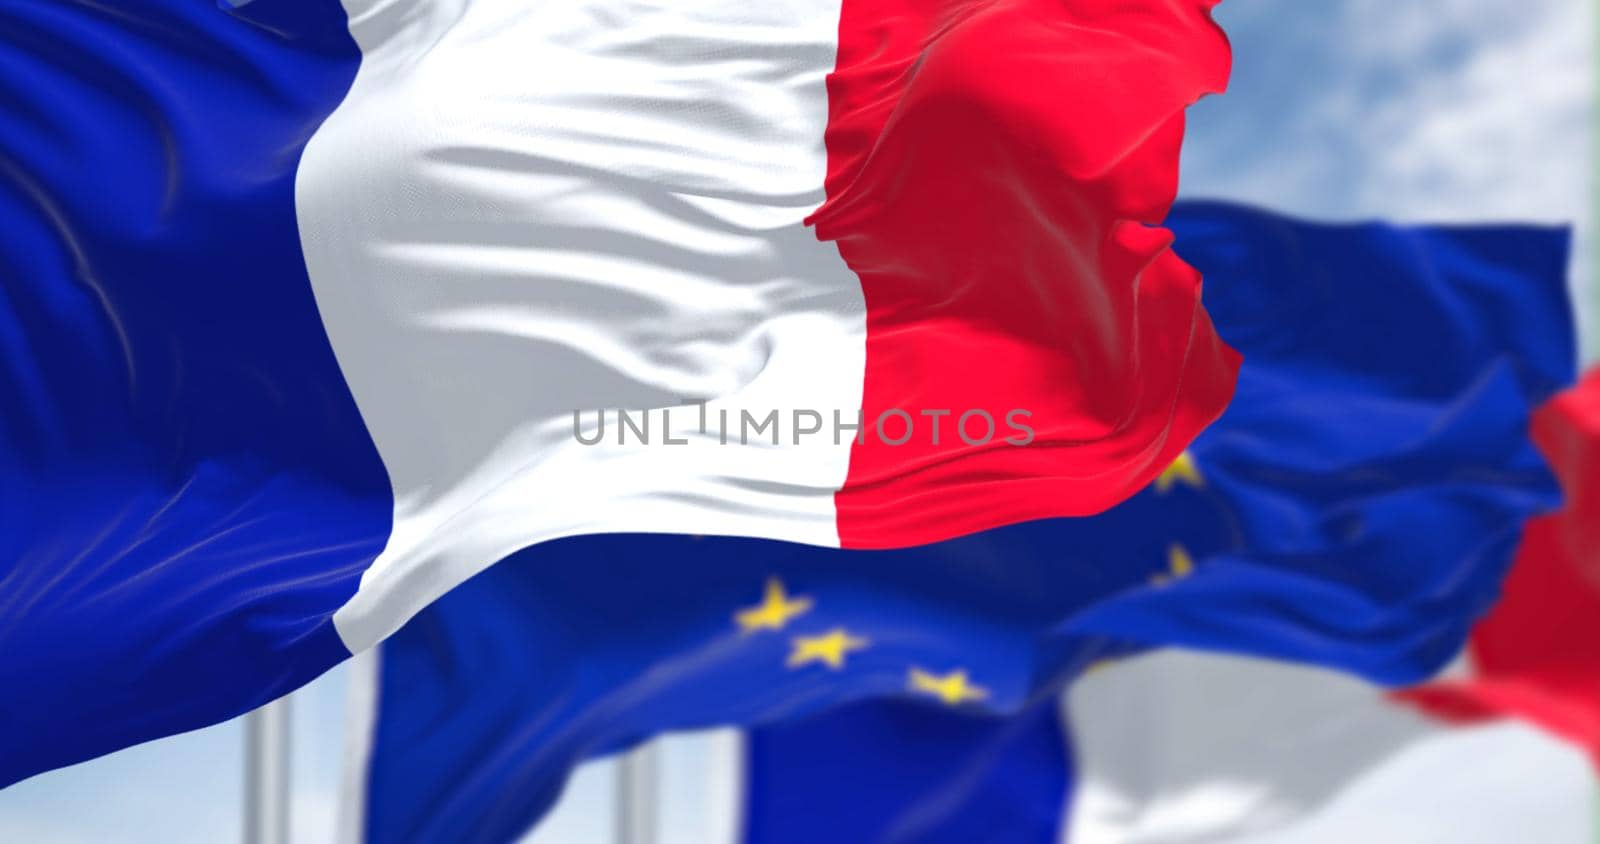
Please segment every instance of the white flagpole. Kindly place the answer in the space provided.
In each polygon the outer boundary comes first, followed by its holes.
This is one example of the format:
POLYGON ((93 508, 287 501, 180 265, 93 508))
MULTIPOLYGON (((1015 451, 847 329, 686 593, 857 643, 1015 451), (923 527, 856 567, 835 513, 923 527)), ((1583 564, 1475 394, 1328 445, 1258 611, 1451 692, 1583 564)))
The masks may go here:
POLYGON ((288 844, 290 815, 289 794, 290 737, 289 732, 289 699, 276 700, 244 716, 245 746, 243 844, 288 844))
POLYGON ((654 742, 637 747, 620 758, 617 768, 617 805, 614 844, 657 844, 659 759, 654 742))

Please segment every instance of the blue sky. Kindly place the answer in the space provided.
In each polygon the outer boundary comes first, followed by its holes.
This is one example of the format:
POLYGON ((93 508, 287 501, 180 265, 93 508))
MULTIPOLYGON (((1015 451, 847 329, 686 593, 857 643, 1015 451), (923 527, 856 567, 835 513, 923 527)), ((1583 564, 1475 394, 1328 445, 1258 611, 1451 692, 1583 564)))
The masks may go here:
MULTIPOLYGON (((1588 311, 1600 302, 1590 266, 1592 46, 1596 31, 1589 4, 1576 0, 1439 0, 1410 4, 1384 0, 1226 0, 1216 13, 1235 46, 1235 66, 1229 94, 1204 101, 1192 111, 1183 172, 1183 196, 1234 199, 1304 216, 1339 219, 1379 217, 1401 220, 1523 220, 1576 223, 1581 237, 1574 261, 1575 290, 1588 311)), ((233 723, 155 742, 0 790, 0 840, 58 844, 107 841, 172 844, 237 840, 240 805, 242 729, 233 723)), ((296 842, 327 841, 333 833, 347 671, 338 669, 293 697, 296 842)), ((590 777, 581 790, 598 802, 606 780, 590 777)), ((1586 346, 1592 359, 1600 345, 1586 346)))

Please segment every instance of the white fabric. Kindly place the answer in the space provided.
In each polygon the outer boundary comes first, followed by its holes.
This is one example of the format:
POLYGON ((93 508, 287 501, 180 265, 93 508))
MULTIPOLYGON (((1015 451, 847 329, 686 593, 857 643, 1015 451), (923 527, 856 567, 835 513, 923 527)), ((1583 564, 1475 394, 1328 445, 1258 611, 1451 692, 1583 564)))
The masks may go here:
POLYGON ((1594 776, 1584 753, 1519 722, 1467 727, 1435 722, 1386 698, 1382 689, 1324 670, 1243 658, 1172 651, 1157 653, 1104 667, 1080 680, 1066 698, 1079 786, 1064 838, 1072 844, 1342 844, 1372 841, 1426 844, 1502 844, 1512 840, 1545 844, 1591 844, 1596 840, 1594 776))
POLYGON ((514 551, 543 540, 585 533, 662 532, 761 536, 820 545, 839 544, 833 495, 845 480, 852 434, 812 436, 793 446, 788 415, 793 409, 840 410, 853 423, 864 375, 865 310, 860 285, 831 246, 800 224, 823 198, 826 75, 835 64, 839 0, 344 0, 363 59, 352 90, 307 145, 296 184, 300 232, 315 296, 333 349, 390 476, 395 498, 395 525, 387 546, 334 621, 347 647, 359 653, 457 583, 514 551), (684 446, 661 445, 661 414, 653 414, 651 445, 619 447, 612 415, 605 445, 582 446, 572 434, 575 409, 592 429, 597 410, 667 408, 685 401, 710 401, 708 433, 698 435, 698 409, 673 411, 672 435, 692 440, 684 446), (727 408, 733 428, 743 407, 757 418, 781 410, 781 444, 718 445, 717 411, 727 408))

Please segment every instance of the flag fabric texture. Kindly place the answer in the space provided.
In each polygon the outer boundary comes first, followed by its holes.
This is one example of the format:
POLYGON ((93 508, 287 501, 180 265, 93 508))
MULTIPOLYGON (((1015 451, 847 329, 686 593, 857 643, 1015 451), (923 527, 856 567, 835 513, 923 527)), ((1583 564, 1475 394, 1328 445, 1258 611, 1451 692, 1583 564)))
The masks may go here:
POLYGON ((1196 844, 1221 840, 1246 844, 1308 844, 1331 841, 1403 841, 1421 844, 1494 844, 1506 841, 1587 844, 1597 838, 1597 777, 1583 749, 1523 721, 1460 725, 1436 718, 1373 685, 1299 666, 1195 654, 1162 653, 1108 668, 1084 679, 1064 703, 1078 775, 1062 827, 1073 844, 1196 844))
MULTIPOLYGON (((531 545, 592 534, 668 536, 598 541, 595 551, 692 566, 694 535, 750 537, 725 545, 727 600, 764 576, 762 540, 851 549, 913 546, 1028 520, 1101 512, 1148 484, 1228 402, 1238 362, 1200 306, 1198 274, 1174 255, 1161 221, 1175 192, 1184 107, 1225 84, 1230 54, 1205 0, 760 0, 584 0, 555 7, 500 0, 257 0, 221 9, 201 0, 13 0, 0 9, 0 744, 0 783, 247 711, 377 642, 450 587, 531 545)), ((596 569, 589 545, 567 545, 536 565, 596 569)), ((642 592, 612 601, 611 635, 648 608, 642 592)), ((662 571, 657 596, 681 587, 662 571)))
POLYGON ((1566 502, 1561 511, 1529 522, 1502 598, 1472 632, 1469 649, 1472 671, 1406 692, 1406 697, 1441 717, 1468 722, 1507 717, 1522 717, 1586 748, 1600 765, 1600 371, 1597 367, 1574 388, 1559 395, 1536 414, 1533 429, 1536 440, 1560 478, 1566 502))
MULTIPOLYGON (((1430 716, 1372 684, 1328 670, 1258 659, 1165 650, 1108 664, 1075 681, 1069 692, 1008 718, 952 713, 909 702, 867 702, 750 731, 737 754, 709 755, 709 736, 670 736, 664 780, 694 774, 717 794, 661 835, 662 844, 796 844, 826 839, 848 844, 956 844, 989 840, 1009 844, 1322 844, 1345 841, 1403 841, 1415 844, 1499 844, 1506 841, 1589 844, 1597 837, 1597 777, 1583 749, 1525 721, 1462 723, 1430 716), (701 766, 683 761, 692 748, 703 753, 701 766)), ((573 810, 561 804, 552 821, 573 810)))
MULTIPOLYGON (((868 701, 745 734, 740 755, 708 759, 733 769, 711 779, 735 791, 726 804, 741 807, 741 816, 732 826, 704 817, 700 826, 732 827, 736 834, 703 844, 776 844, 830 840, 846 844, 881 844, 995 842, 1010 844, 1052 844, 1061 840, 1061 818, 1069 808, 1073 761, 1068 742, 1069 727, 1053 697, 1008 717, 956 713, 913 701, 868 701)), ((699 736, 673 739, 704 742, 699 736)))
MULTIPOLYGON (((1564 281, 1568 234, 1556 228, 1318 225, 1231 205, 1178 204, 1170 218, 1180 255, 1207 275, 1206 304, 1226 338, 1246 355, 1233 404, 1150 488, 1100 517, 1035 521, 905 550, 837 550, 743 539, 622 535, 572 538, 530 549, 471 579, 420 614, 381 647, 372 684, 375 718, 353 760, 360 835, 370 841, 512 841, 550 804, 572 766, 665 730, 784 721, 864 700, 904 698, 968 712, 1017 715, 1054 696, 1069 679, 1099 660, 1164 645, 1296 660, 1395 685, 1425 680, 1457 652, 1472 623, 1493 601, 1525 517, 1556 506, 1557 486, 1527 435, 1530 409, 1573 378, 1574 341, 1564 281)), ((1053 802, 1045 815, 1020 813, 1011 819, 1032 829, 1060 815, 1053 802)), ((1066 763, 1045 758, 1041 774, 1063 783, 1066 763)), ((989 736, 978 730, 969 746, 978 759, 989 736)))
POLYGON ((1223 840, 1248 844, 1370 840, 1498 844, 1507 840, 1578 844, 1596 841, 1600 706, 1600 578, 1600 536, 1600 374, 1600 368, 1535 412, 1533 435, 1562 481, 1567 501, 1559 512, 1529 521, 1498 601, 1474 626, 1465 653, 1438 679, 1394 693, 1330 672, 1282 663, 1169 651, 1106 666, 1077 681, 1061 702, 1047 701, 1012 719, 965 717, 901 703, 872 702, 754 731, 744 738, 744 752, 711 761, 732 805, 744 806, 739 833, 702 840, 764 844, 818 840, 826 830, 851 830, 841 841, 920 842, 991 840, 1085 844, 1196 844, 1223 840), (985 822, 1004 834, 984 839, 985 822))

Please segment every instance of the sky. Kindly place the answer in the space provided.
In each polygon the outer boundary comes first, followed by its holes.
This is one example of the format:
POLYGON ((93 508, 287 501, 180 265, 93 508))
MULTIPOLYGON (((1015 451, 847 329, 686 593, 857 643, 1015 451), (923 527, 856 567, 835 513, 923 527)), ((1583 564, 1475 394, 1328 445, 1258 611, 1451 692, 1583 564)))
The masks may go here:
MULTIPOLYGON (((1215 14, 1233 42, 1235 63, 1229 93, 1203 101, 1191 111, 1180 195, 1189 198, 1231 199, 1305 217, 1340 220, 1378 218, 1402 221, 1536 221, 1574 224, 1579 239, 1573 262, 1574 295, 1584 312, 1586 358, 1600 357, 1600 288, 1591 265, 1594 193, 1591 181, 1595 20, 1583 0, 1440 0, 1411 4, 1385 0, 1225 0, 1215 14)), ((239 838, 243 733, 238 721, 158 741, 26 781, 0 792, 0 840, 40 844, 228 842, 239 838)), ((339 667, 292 697, 294 842, 310 844, 333 839, 348 671, 339 667)), ((581 803, 594 806, 591 829, 603 828, 608 779, 590 771, 575 788, 581 803)))
MULTIPOLYGON (((1578 0, 1430 0, 1426 3, 1360 0, 1309 3, 1280 0, 1225 0, 1215 15, 1233 42, 1235 62, 1228 93, 1203 101, 1192 110, 1183 162, 1182 197, 1234 199, 1301 216, 1338 220, 1381 218, 1410 222, 1529 221, 1576 224, 1573 288, 1587 329, 1600 302, 1589 260, 1594 193, 1591 182, 1595 23, 1592 4, 1578 0)), ((1591 360, 1600 348, 1591 342, 1586 350, 1591 360)))

